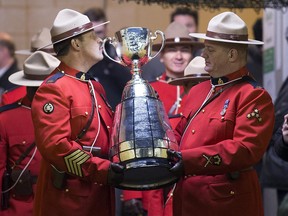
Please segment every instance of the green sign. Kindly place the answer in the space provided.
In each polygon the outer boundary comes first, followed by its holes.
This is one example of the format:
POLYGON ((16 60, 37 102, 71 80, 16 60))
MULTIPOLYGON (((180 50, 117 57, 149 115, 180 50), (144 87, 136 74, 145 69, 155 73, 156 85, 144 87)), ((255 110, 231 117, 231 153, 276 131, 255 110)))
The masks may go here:
POLYGON ((273 71, 274 69, 274 49, 275 51, 274 47, 272 48, 270 48, 264 51, 263 62, 264 60, 263 65, 263 69, 264 73, 268 73, 273 71))

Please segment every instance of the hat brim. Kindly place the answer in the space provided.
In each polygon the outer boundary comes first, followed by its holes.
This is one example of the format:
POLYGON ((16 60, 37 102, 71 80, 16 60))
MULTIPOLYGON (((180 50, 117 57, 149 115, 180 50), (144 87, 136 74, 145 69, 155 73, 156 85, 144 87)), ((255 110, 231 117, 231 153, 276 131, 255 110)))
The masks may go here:
POLYGON ((35 80, 25 79, 24 75, 24 71, 22 70, 17 72, 16 72, 9 76, 8 80, 12 83, 20 86, 39 87, 42 84, 43 80, 35 80))
MULTIPOLYGON (((33 51, 26 49, 28 50, 17 50, 16 49, 15 54, 22 55, 27 55, 30 56, 31 55, 36 51, 32 52, 33 51)), ((44 50, 46 49, 42 50, 39 50, 45 52, 54 56, 56 56, 56 53, 54 52, 49 52, 44 50)), ((44 47, 40 48, 38 49, 43 49, 44 47)))
POLYGON ((183 85, 185 81, 186 82, 188 81, 191 82, 195 82, 195 84, 199 84, 197 83, 207 80, 211 79, 209 75, 199 75, 197 76, 189 76, 178 78, 176 78, 172 80, 168 81, 168 84, 175 85, 183 85))
POLYGON ((22 55, 30 55, 34 53, 29 50, 17 50, 16 49, 15 54, 22 55))
MULTIPOLYGON (((168 45, 189 45, 193 47, 193 49, 199 49, 204 48, 204 44, 201 42, 185 41, 178 42, 170 41, 165 41, 164 47, 168 45)), ((155 44, 152 46, 152 50, 154 51, 158 51, 161 48, 162 44, 158 43, 160 44, 155 44)))
POLYGON ((207 40, 219 42, 231 43, 242 44, 259 45, 263 45, 264 43, 264 42, 256 40, 249 39, 246 41, 242 41, 230 40, 218 38, 214 38, 206 36, 206 34, 202 33, 190 33, 189 36, 196 38, 207 40))

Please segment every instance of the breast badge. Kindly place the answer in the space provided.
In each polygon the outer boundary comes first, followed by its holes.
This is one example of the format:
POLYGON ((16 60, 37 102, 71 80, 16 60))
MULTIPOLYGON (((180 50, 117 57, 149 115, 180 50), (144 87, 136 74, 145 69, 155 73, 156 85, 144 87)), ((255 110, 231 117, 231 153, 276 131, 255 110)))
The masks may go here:
POLYGON ((230 101, 231 100, 227 99, 224 104, 223 108, 220 113, 221 116, 224 116, 226 113, 226 111, 229 105, 230 101))

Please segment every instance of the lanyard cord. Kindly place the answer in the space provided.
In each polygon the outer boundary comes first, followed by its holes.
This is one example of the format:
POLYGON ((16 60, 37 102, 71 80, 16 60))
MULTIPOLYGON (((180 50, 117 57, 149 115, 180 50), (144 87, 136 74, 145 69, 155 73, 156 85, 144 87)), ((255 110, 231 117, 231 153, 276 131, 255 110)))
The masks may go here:
POLYGON ((98 108, 98 102, 96 97, 94 88, 92 83, 89 79, 88 83, 89 82, 90 89, 92 96, 93 94, 94 103, 96 107, 96 112, 98 121, 97 124, 98 122, 97 128, 97 132, 91 146, 90 153, 92 153, 92 150, 98 138, 100 131, 100 116, 98 108))

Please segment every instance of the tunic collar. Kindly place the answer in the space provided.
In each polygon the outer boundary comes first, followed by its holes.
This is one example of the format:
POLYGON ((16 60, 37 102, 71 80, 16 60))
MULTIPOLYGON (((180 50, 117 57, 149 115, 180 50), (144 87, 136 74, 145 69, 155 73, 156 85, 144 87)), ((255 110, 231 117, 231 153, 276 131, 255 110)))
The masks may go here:
POLYGON ((158 81, 163 81, 167 82, 173 80, 173 78, 166 76, 168 75, 164 72, 162 75, 156 78, 158 81))
POLYGON ((31 108, 31 101, 29 100, 27 95, 26 94, 23 98, 18 101, 18 104, 23 107, 29 109, 31 108))
POLYGON ((216 86, 220 85, 224 85, 234 81, 240 79, 245 76, 249 76, 249 72, 246 67, 244 67, 237 71, 222 77, 214 78, 212 76, 210 80, 212 85, 216 86))
POLYGON ((63 62, 60 62, 62 63, 58 66, 58 70, 61 71, 62 71, 67 75, 71 77, 73 77, 79 80, 83 81, 94 80, 93 76, 92 76, 88 73, 86 73, 82 72, 70 67, 63 62))

